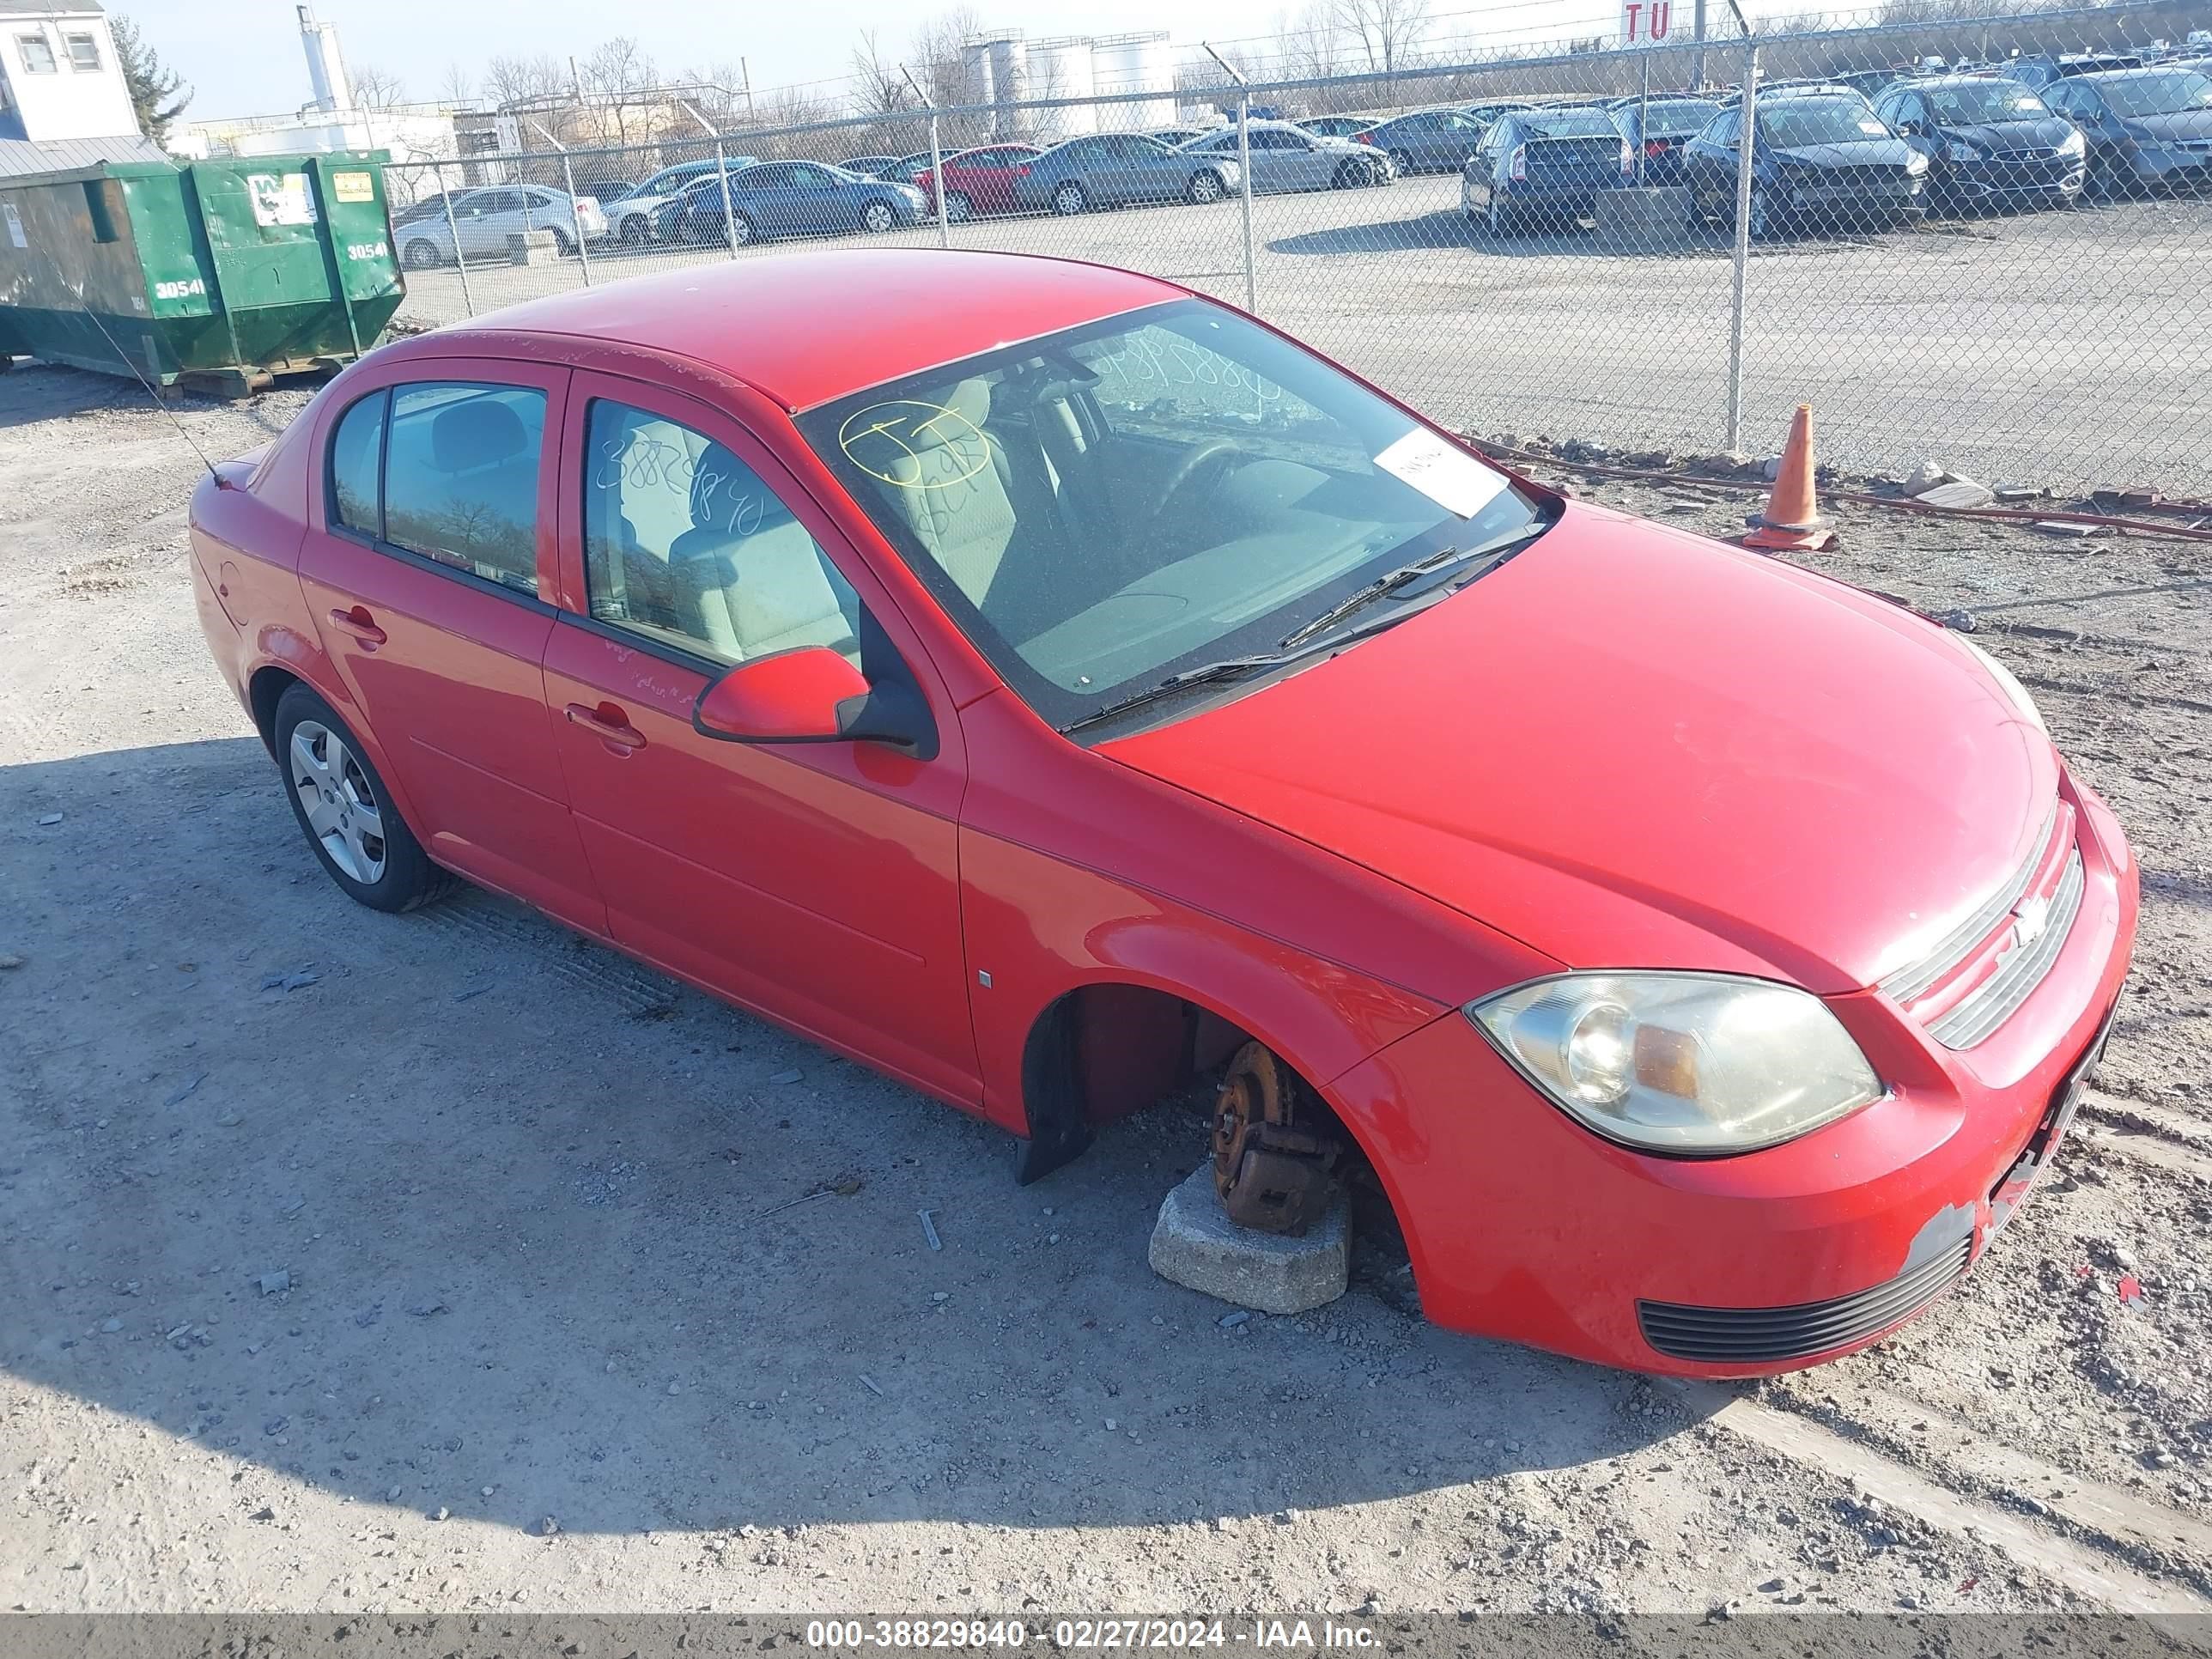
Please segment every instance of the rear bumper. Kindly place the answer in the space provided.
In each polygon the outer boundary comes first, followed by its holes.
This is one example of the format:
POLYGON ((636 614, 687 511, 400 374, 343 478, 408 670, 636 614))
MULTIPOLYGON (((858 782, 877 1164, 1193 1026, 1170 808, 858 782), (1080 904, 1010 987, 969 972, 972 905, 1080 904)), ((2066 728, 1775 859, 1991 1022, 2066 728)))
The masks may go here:
POLYGON ((1972 1049, 1945 1050, 1872 989, 1829 1000, 1890 1089, 1884 1100, 1802 1139, 1753 1154, 1704 1160, 1654 1158, 1599 1139, 1535 1094, 1459 1013, 1444 1016, 1334 1081, 1327 1092, 1375 1162, 1406 1231, 1425 1311, 1439 1323, 1632 1370, 1711 1376, 1767 1375, 1835 1358, 1872 1342, 1911 1316, 1974 1263, 2022 1194, 2022 1156, 2034 1151, 2031 1176, 2055 1148, 2066 1087, 2099 1042, 2126 972, 2137 918, 2137 873, 2116 820, 2092 793, 2074 786, 2088 890, 2066 944, 2048 974, 2002 1027, 1972 1049))

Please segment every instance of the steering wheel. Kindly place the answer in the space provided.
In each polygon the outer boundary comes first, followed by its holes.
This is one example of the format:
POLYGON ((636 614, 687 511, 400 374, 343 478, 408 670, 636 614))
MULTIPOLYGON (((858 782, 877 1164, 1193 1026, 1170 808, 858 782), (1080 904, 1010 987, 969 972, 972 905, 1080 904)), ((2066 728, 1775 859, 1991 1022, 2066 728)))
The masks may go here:
POLYGON ((1221 468, 1223 463, 1244 453, 1239 445, 1231 439, 1216 438, 1194 445, 1185 453, 1163 485, 1158 504, 1151 517, 1156 526, 1167 520, 1171 508, 1178 505, 1178 497, 1191 488, 1202 472, 1221 468))

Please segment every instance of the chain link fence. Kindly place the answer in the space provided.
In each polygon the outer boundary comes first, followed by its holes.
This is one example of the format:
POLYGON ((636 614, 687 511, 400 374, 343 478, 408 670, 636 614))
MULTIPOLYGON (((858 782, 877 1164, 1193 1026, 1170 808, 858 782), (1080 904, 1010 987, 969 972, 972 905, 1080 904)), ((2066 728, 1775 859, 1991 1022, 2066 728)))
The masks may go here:
POLYGON ((1750 39, 1512 55, 1368 75, 1264 81, 1181 75, 1177 88, 854 117, 632 149, 486 155, 390 168, 396 245, 410 286, 402 319, 435 326, 539 295, 705 261, 772 258, 789 246, 905 244, 1054 254, 1151 272, 1255 311, 1443 420, 1488 434, 1576 438, 1628 452, 1773 452, 1799 402, 1815 405, 1826 459, 1869 473, 1899 472, 1929 459, 1984 480, 2212 495, 2203 416, 2212 339, 2212 7, 2153 3, 1910 23, 1906 7, 1769 26, 1750 39))

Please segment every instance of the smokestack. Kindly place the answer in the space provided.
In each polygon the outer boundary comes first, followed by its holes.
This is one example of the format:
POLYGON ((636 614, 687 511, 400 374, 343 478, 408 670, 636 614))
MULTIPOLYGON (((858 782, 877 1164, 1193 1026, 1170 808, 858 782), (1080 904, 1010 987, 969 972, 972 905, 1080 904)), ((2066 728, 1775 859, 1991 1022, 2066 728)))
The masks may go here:
POLYGON ((352 94, 341 57, 336 24, 317 21, 309 5, 297 6, 302 41, 307 61, 315 107, 327 113, 351 108, 352 94))

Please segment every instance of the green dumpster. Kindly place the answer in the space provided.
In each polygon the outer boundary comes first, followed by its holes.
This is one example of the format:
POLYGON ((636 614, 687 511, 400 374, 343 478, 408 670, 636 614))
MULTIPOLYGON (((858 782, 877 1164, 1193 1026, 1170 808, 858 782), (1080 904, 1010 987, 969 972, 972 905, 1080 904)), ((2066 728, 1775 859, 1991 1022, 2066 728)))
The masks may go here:
POLYGON ((336 366, 373 347, 404 295, 391 245, 380 152, 229 159, 182 165, 125 161, 0 180, 0 350, 168 385, 182 380, 238 389, 265 384, 273 374, 336 366))

